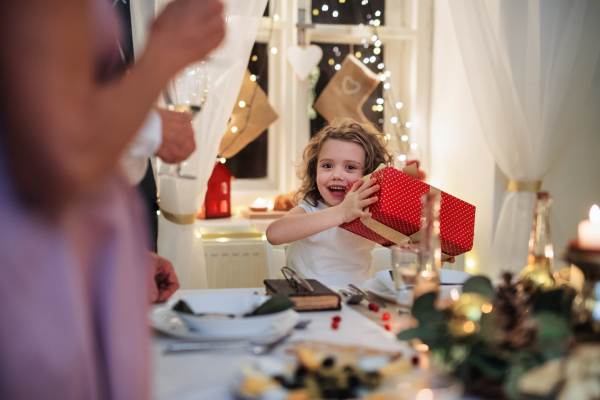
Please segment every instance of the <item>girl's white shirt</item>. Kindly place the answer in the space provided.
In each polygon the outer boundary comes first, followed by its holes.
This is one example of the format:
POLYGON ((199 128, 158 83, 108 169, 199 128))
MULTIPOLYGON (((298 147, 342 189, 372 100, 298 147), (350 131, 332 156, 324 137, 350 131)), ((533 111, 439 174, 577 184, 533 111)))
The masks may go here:
MULTIPOLYGON (((334 227, 306 238, 290 243, 286 248, 286 265, 302 274, 305 278, 316 279, 327 286, 345 286, 350 283, 358 285, 369 279, 369 271, 372 261, 371 251, 375 248, 375 243, 339 227, 334 227)), ((308 213, 319 211, 329 207, 323 203, 319 201, 315 208, 303 199, 298 205, 308 213)))

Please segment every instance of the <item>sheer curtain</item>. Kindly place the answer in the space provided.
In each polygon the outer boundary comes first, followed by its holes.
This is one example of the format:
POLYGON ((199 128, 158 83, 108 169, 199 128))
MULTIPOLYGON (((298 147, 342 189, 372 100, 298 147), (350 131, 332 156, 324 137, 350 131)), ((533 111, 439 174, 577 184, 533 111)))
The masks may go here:
POLYGON ((593 0, 454 0, 449 2, 454 27, 473 98, 485 137, 498 166, 511 181, 503 202, 492 246, 492 258, 488 273, 495 278, 504 270, 519 272, 526 264, 535 192, 541 185, 544 177, 564 150, 579 132, 586 113, 590 112, 588 105, 589 91, 600 50, 600 2, 593 0))
MULTIPOLYGON (((179 179, 168 176, 159 176, 158 182, 161 213, 159 220, 158 253, 172 262, 181 284, 181 289, 202 288, 207 287, 207 280, 202 239, 193 222, 196 211, 200 208, 205 198, 208 180, 212 172, 220 141, 237 98, 267 0, 224 0, 227 16, 227 30, 225 40, 211 56, 208 62, 210 80, 209 95, 203 109, 193 122, 197 151, 186 161, 185 172, 197 176, 196 180, 179 179)), ((156 16, 170 0, 131 0, 132 24, 136 49, 142 47, 147 35, 148 15, 153 8, 156 16)))

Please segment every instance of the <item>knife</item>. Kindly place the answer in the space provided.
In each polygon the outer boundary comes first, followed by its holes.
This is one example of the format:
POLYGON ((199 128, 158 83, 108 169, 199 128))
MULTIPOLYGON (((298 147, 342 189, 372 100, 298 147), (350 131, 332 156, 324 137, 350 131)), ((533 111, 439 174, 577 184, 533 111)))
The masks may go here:
POLYGON ((383 301, 375 297, 375 295, 371 293, 366 293, 364 292, 356 286, 352 284, 347 285, 356 291, 362 294, 366 297, 368 301, 373 303, 379 307, 382 308, 386 308, 387 306, 383 301))

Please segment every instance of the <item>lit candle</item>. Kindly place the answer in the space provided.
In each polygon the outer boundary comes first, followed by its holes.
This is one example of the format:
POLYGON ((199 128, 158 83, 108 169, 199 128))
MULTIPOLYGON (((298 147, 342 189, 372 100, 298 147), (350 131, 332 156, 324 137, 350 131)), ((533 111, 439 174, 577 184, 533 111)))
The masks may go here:
POLYGON ((266 211, 267 209, 267 201, 264 199, 260 197, 254 201, 250 206, 250 209, 253 211, 266 211))
POLYGON ((581 221, 578 226, 578 237, 579 247, 590 250, 600 250, 600 209, 597 205, 593 205, 590 210, 589 216, 589 220, 581 221))

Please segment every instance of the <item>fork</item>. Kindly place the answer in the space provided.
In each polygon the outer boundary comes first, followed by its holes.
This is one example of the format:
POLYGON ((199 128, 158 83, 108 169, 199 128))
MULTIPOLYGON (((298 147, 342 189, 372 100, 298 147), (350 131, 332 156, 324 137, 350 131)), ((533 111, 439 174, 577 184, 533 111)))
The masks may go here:
POLYGON ((192 342, 180 342, 168 344, 165 353, 176 353, 194 351, 210 350, 229 349, 248 349, 255 355, 264 355, 269 353, 292 335, 291 331, 289 333, 269 343, 257 343, 247 340, 225 341, 192 342))
POLYGON ((339 293, 343 295, 344 301, 348 304, 359 304, 365 297, 366 296, 362 293, 356 293, 347 291, 343 289, 339 289, 339 293))

